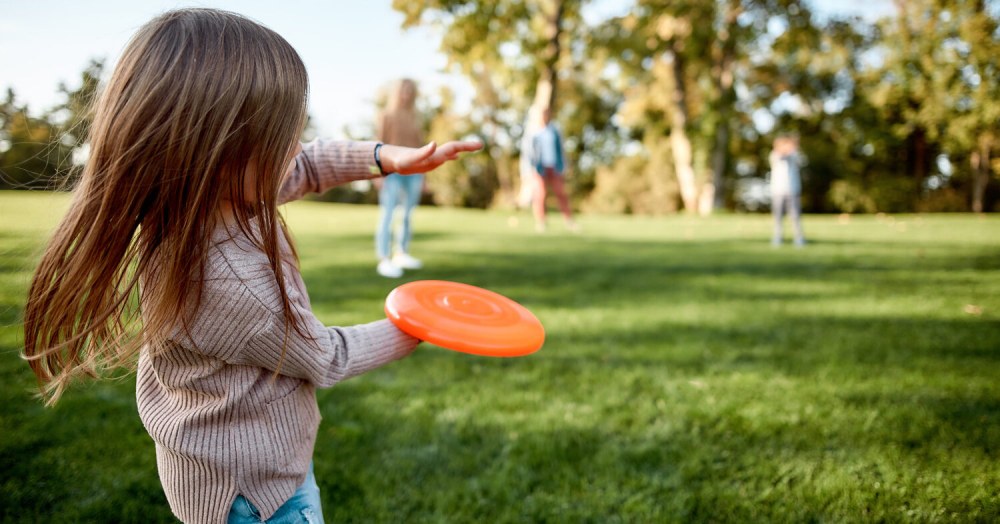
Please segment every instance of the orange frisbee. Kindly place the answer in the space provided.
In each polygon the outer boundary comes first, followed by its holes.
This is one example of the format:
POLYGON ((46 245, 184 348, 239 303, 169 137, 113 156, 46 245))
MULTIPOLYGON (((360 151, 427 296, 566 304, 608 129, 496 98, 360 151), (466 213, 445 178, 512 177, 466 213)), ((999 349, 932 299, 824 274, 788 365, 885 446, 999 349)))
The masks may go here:
POLYGON ((392 290, 385 301, 385 314, 399 329, 417 338, 448 349, 482 356, 509 357, 528 355, 540 349, 544 342, 545 333, 542 324, 529 310, 507 297, 485 289, 456 282, 427 280, 410 282, 392 290))

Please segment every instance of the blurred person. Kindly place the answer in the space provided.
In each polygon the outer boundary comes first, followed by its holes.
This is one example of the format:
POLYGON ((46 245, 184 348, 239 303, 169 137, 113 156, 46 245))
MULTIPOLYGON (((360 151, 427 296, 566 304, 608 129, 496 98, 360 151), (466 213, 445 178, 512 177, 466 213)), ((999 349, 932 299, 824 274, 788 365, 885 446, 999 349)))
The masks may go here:
POLYGON ((528 208, 532 205, 537 184, 537 171, 531 157, 532 145, 534 137, 542 128, 539 105, 533 104, 528 111, 523 126, 523 132, 521 140, 521 154, 519 160, 520 187, 516 200, 517 208, 528 208))
MULTIPOLYGON (((414 209, 419 203, 423 189, 424 178, 423 174, 402 175, 393 173, 378 181, 380 214, 375 236, 376 255, 378 259, 376 270, 379 275, 389 278, 399 278, 405 270, 420 269, 424 264, 408 252, 412 238, 411 216, 414 209), (402 207, 401 227, 393 243, 393 218, 397 207, 402 207)), ((415 147, 423 145, 424 135, 419 116, 415 108, 417 93, 416 83, 410 79, 401 79, 395 83, 390 91, 386 109, 379 119, 378 128, 379 140, 386 143, 415 147)))
POLYGON ((793 226, 794 234, 794 243, 798 248, 806 245, 801 222, 801 179, 800 170, 803 160, 799 152, 799 145, 798 138, 790 135, 781 135, 775 139, 772 151, 769 156, 770 172, 769 180, 770 184, 772 215, 774 220, 772 245, 779 246, 783 240, 783 219, 786 211, 793 226))
POLYGON ((551 119, 551 110, 547 107, 541 108, 533 107, 529 115, 535 115, 535 120, 528 150, 522 151, 522 155, 527 154, 532 168, 531 177, 533 182, 531 186, 532 206, 537 231, 542 232, 546 230, 546 207, 547 187, 555 194, 567 228, 571 231, 577 232, 579 228, 574 220, 565 189, 564 179, 566 164, 562 136, 551 119))

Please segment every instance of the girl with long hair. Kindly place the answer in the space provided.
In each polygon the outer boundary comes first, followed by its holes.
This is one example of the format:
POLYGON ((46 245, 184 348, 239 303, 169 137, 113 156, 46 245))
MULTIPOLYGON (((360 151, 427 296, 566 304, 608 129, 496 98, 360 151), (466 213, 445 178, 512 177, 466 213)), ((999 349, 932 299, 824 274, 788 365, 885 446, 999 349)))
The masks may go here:
POLYGON ((77 376, 105 376, 121 369, 137 368, 137 401, 141 420, 155 442, 159 476, 172 511, 184 522, 258 521, 271 518, 323 518, 311 464, 319 417, 314 388, 328 386, 408 355, 419 342, 385 320, 349 327, 325 327, 313 314, 298 267, 295 248, 277 205, 350 181, 379 177, 386 173, 424 173, 481 144, 460 141, 414 148, 371 142, 297 141, 306 120, 307 73, 296 51, 278 34, 240 15, 211 9, 186 9, 164 13, 137 30, 96 102, 89 139, 91 152, 70 207, 46 249, 32 281, 25 310, 25 353, 47 403, 54 404, 77 376))

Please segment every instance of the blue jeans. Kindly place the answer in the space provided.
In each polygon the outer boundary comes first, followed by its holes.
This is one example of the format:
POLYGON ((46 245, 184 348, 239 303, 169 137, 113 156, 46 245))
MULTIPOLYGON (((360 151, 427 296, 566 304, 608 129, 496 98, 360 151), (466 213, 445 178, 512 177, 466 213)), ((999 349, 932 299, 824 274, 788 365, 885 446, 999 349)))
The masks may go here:
POLYGON ((413 210, 420 201, 421 191, 424 175, 406 175, 390 174, 384 178, 382 187, 379 195, 380 217, 375 239, 376 247, 376 254, 380 260, 389 257, 391 253, 392 235, 392 219, 397 205, 403 204, 402 230, 395 240, 400 252, 407 252, 412 235, 410 219, 413 210))
POLYGON ((275 524, 324 524, 319 489, 315 479, 312 464, 310 470, 305 480, 292 497, 279 508, 270 519, 263 521, 258 510, 251 502, 241 495, 238 495, 232 506, 227 520, 228 524, 260 523, 265 522, 275 524))
POLYGON ((787 211, 794 230, 795 244, 804 244, 804 236, 801 221, 801 211, 800 196, 797 194, 779 194, 772 194, 772 213, 774 221, 774 225, 772 241, 773 244, 780 244, 783 239, 783 216, 787 211))

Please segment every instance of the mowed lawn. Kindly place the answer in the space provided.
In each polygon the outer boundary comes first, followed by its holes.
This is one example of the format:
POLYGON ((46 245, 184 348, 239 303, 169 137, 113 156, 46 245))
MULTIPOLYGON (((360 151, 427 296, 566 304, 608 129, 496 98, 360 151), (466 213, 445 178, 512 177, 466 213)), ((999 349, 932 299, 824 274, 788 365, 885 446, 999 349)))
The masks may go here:
MULTIPOLYGON (((548 234, 536 234, 526 213, 418 208, 413 251, 427 266, 394 282, 375 275, 372 254, 376 208, 303 202, 285 210, 300 247, 302 269, 318 317, 330 325, 348 325, 383 318, 382 301, 395 284, 418 279, 445 279, 482 286, 512 297, 532 310, 547 327, 546 345, 535 355, 513 359, 478 358, 423 344, 411 357, 319 393, 322 416, 314 463, 328 522, 518 522, 997 521, 1000 517, 1000 217, 964 215, 804 217, 810 244, 804 249, 769 246, 769 216, 732 215, 707 218, 582 217, 583 234, 568 234, 554 216, 548 234)), ((157 478, 153 445, 135 413, 134 376, 76 387, 53 409, 32 398, 33 377, 22 359, 20 319, 28 277, 38 249, 67 205, 65 195, 0 192, 0 522, 172 522, 157 478)))

